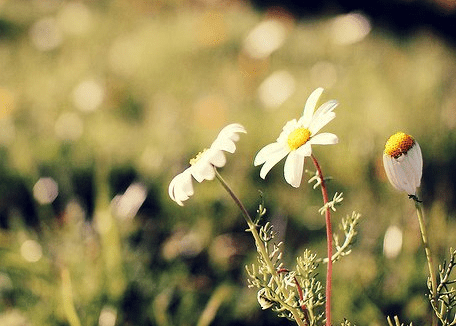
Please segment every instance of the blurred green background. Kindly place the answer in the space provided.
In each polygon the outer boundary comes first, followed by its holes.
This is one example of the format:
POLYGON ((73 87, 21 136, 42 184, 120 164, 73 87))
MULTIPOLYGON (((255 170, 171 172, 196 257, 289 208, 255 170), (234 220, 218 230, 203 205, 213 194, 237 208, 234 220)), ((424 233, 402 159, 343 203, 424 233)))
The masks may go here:
POLYGON ((305 247, 325 256, 325 224, 318 212, 322 196, 304 181, 298 191, 284 182, 282 162, 263 181, 252 163, 257 150, 276 139, 286 121, 299 117, 308 95, 319 85, 325 88, 321 101, 338 99, 337 118, 323 130, 336 133, 341 141, 337 146, 313 147, 325 173, 335 178, 329 184, 330 193, 344 191, 344 203, 333 216, 335 231, 341 218, 355 210, 363 215, 353 253, 334 265, 333 324, 339 324, 346 318, 358 325, 386 325, 386 315, 399 315, 402 321, 424 326, 429 320, 429 305, 425 299, 427 270, 413 203, 387 183, 380 158, 386 139, 399 129, 413 135, 422 147, 424 162, 422 190, 432 246, 440 262, 456 244, 455 205, 456 151, 456 64, 454 48, 428 25, 404 37, 376 27, 362 11, 345 14, 328 13, 301 19, 279 6, 260 9, 244 1, 124 0, 77 1, 51 0, 1 0, 0 13, 0 325, 103 325, 293 325, 258 306, 255 290, 247 287, 244 265, 255 261, 255 249, 240 213, 217 182, 194 183, 195 195, 180 208, 167 195, 169 181, 188 166, 188 160, 212 142, 221 128, 232 121, 243 124, 248 132, 238 143, 238 150, 220 172, 254 215, 262 190, 269 216, 285 246, 284 262, 291 268, 305 247))

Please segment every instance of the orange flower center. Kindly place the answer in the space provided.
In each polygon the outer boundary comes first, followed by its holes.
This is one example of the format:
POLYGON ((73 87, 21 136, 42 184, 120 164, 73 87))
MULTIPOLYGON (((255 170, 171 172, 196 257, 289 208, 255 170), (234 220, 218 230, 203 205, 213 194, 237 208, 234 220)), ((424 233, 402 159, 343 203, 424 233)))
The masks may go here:
POLYGON ((390 156, 396 158, 400 157, 402 154, 406 154, 414 145, 415 141, 412 136, 406 134, 402 132, 398 132, 392 136, 387 140, 384 153, 390 156))

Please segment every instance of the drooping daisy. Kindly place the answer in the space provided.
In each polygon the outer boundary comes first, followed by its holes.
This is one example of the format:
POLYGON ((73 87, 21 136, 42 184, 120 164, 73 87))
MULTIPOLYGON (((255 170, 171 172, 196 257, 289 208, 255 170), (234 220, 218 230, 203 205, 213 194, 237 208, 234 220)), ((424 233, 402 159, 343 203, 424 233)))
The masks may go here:
POLYGON ((210 147, 197 154, 197 156, 190 160, 190 167, 189 167, 181 173, 174 177, 170 183, 168 191, 170 198, 181 206, 183 206, 183 202, 193 195, 192 177, 200 183, 205 180, 210 180, 214 179, 215 175, 214 167, 223 167, 226 163, 225 155, 223 151, 234 153, 236 149, 235 142, 239 140, 239 136, 238 133, 246 133, 245 128, 239 124, 235 123, 227 126, 222 129, 215 140, 210 147))
POLYGON ((316 88, 309 97, 305 105, 302 117, 287 122, 278 138, 275 142, 265 146, 259 151, 254 160, 254 166, 263 165, 260 171, 260 177, 264 179, 271 168, 287 155, 284 168, 284 176, 287 182, 294 187, 300 187, 303 172, 304 160, 306 156, 311 156, 312 152, 311 145, 323 145, 336 144, 338 141, 338 137, 331 133, 323 133, 317 134, 321 128, 335 118, 335 114, 333 111, 338 104, 335 100, 328 101, 322 105, 314 112, 318 100, 323 92, 323 88, 316 88))
POLYGON ((388 139, 386 143, 383 155, 383 161, 386 174, 391 184, 398 190, 407 192, 408 195, 415 196, 416 194, 416 190, 420 185, 422 174, 422 167, 423 165, 421 149, 418 143, 413 137, 402 132, 397 132, 388 139))

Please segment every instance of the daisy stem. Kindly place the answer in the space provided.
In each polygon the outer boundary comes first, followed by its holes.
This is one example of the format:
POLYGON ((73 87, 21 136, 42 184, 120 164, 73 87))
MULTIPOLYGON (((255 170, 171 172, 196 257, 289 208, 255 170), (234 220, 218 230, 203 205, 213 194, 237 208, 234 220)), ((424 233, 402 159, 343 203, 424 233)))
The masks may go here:
MULTIPOLYGON (((272 276, 279 287, 280 285, 280 280, 274 265, 270 259, 264 244, 259 235, 257 229, 257 225, 253 221, 249 214, 242 203, 222 177, 218 172, 216 168, 214 167, 216 177, 223 187, 228 193, 234 201, 241 211, 243 216, 247 223, 249 227, 247 230, 251 233, 255 241, 256 246, 259 253, 268 266, 269 272, 272 276)), ((289 308, 289 310, 292 314, 296 322, 300 326, 307 326, 307 324, 300 318, 297 309, 289 308)))
POLYGON ((331 303, 332 281, 332 253, 333 249, 332 240, 332 228, 331 223, 330 208, 326 205, 329 201, 325 180, 320 166, 317 160, 312 153, 311 157, 316 168, 319 177, 321 182, 321 188, 324 204, 326 206, 325 215, 326 228, 327 242, 327 251, 328 261, 327 266, 326 289, 326 300, 325 304, 326 322, 326 326, 331 326, 331 303))
POLYGON ((254 226, 253 220, 251 218, 249 214, 242 203, 237 197, 219 173, 215 167, 214 168, 216 177, 223 187, 228 193, 234 201, 235 203, 240 209, 244 218, 249 226, 250 227, 254 226))
MULTIPOLYGON (((417 197, 412 197, 414 200, 416 209, 422 238, 424 250, 426 255, 430 278, 431 283, 432 301, 436 301, 436 292, 437 288, 436 281, 436 277, 433 266, 433 261, 428 241, 426 226, 424 219, 423 203, 415 198, 417 197)), ((432 323, 433 326, 437 325, 437 320, 435 314, 433 314, 432 323)))

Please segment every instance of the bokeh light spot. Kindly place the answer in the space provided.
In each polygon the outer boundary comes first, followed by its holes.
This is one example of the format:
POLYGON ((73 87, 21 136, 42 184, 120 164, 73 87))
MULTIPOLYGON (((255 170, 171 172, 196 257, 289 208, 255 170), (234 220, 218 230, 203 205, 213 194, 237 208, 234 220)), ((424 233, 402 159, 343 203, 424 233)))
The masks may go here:
POLYGON ((94 80, 86 80, 77 85, 73 92, 73 102, 76 107, 80 110, 86 112, 96 111, 102 103, 104 99, 105 93, 104 87, 98 82, 94 80))
POLYGON ((287 71, 276 71, 263 81, 258 90, 258 95, 260 99, 264 106, 268 109, 274 109, 278 107, 286 101, 294 92, 296 87, 294 77, 287 71))
POLYGON ((47 51, 52 50, 58 47, 61 43, 63 38, 62 36, 62 32, 57 23, 55 18, 51 17, 47 17, 41 19, 31 26, 30 33, 31 40, 37 49, 43 51, 47 51))
POLYGON ((267 57, 282 46, 286 38, 287 32, 286 28, 283 23, 275 19, 270 19, 260 23, 249 33, 244 41, 244 49, 247 54, 253 58, 260 59, 267 57))
POLYGON ((139 209, 144 202, 147 196, 147 189, 143 184, 139 183, 132 183, 126 190, 124 194, 115 196, 112 202, 116 214, 119 218, 124 219, 130 219, 134 217, 137 213, 139 209))
POLYGON ((383 252, 385 256, 386 257, 391 259, 397 257, 400 252, 402 248, 402 244, 403 240, 402 230, 399 227, 395 226, 390 226, 387 230, 384 237, 383 246, 383 252))
POLYGON ((40 260, 42 256, 42 250, 41 245, 37 242, 33 240, 27 240, 22 243, 20 250, 21 254, 26 261, 31 262, 36 262, 40 260))
POLYGON ((360 41, 366 37, 370 33, 371 29, 371 25, 368 19, 363 15, 359 13, 351 13, 349 14, 341 15, 335 18, 332 23, 332 34, 334 42, 340 44, 352 44, 360 41))
POLYGON ((113 326, 116 324, 117 316, 117 312, 114 308, 109 306, 105 306, 100 313, 100 314, 98 322, 99 326, 113 326))
POLYGON ((48 177, 43 177, 45 178, 40 178, 33 188, 33 195, 36 200, 41 204, 48 204, 53 202, 57 198, 58 194, 58 184, 52 178, 48 177))

